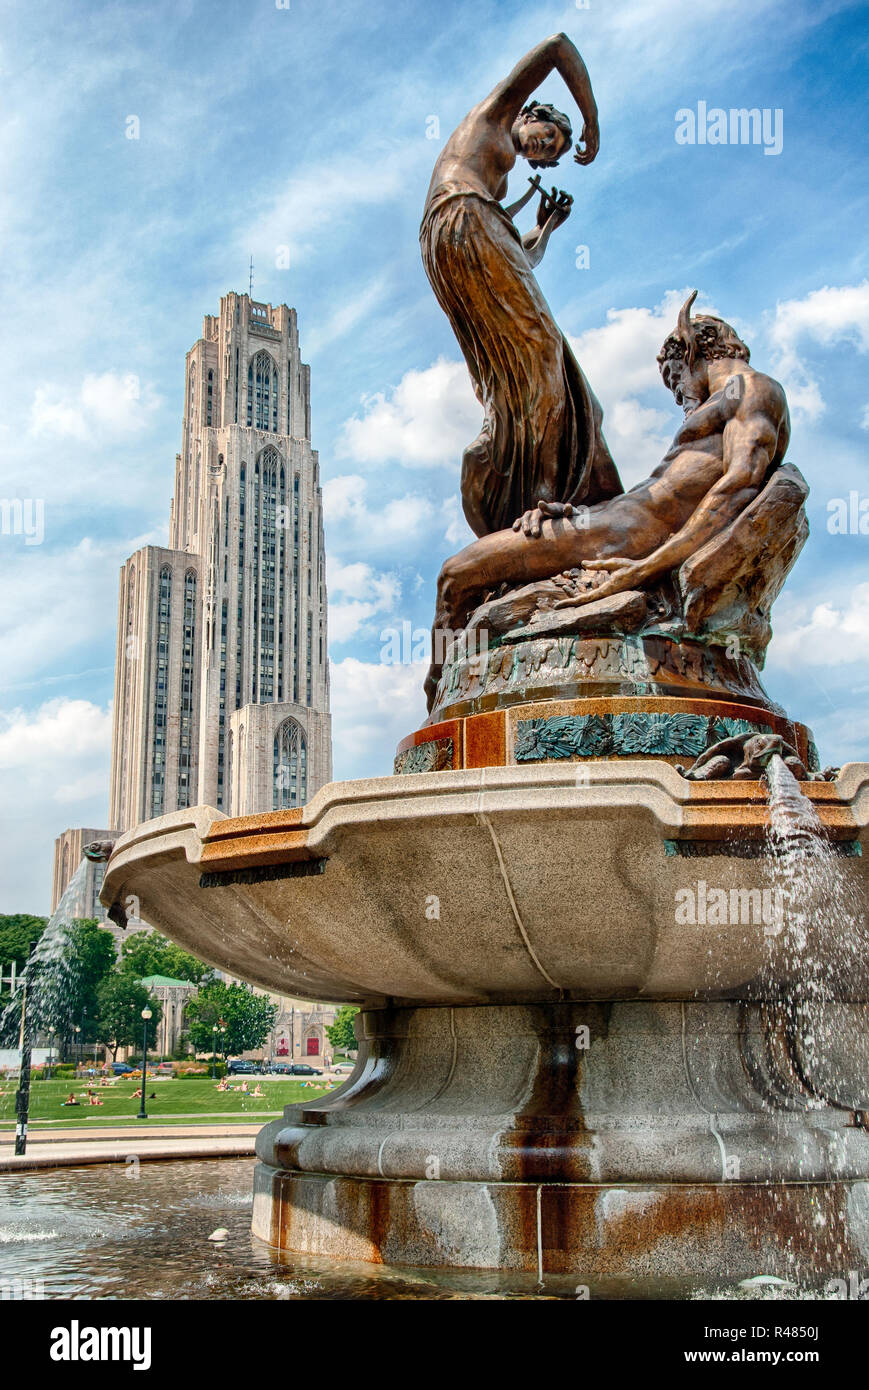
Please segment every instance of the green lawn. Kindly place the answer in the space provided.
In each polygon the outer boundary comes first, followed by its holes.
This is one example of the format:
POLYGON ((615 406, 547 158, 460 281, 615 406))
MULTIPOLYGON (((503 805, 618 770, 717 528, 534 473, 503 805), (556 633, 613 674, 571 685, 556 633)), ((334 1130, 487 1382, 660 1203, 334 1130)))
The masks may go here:
MULTIPOLYGON (((254 1097, 237 1091, 217 1092, 216 1083, 204 1077, 200 1080, 149 1079, 146 1089, 146 1110, 150 1120, 174 1123, 220 1123, 222 1119, 264 1121, 271 1114, 278 1115, 286 1104, 318 1097, 325 1092, 326 1086, 305 1087, 302 1079, 261 1079, 263 1097, 254 1097), (156 1093, 156 1099, 150 1099, 151 1091, 156 1093)), ((30 1095, 30 1123, 35 1127, 117 1124, 128 1120, 133 1124, 141 1101, 133 1095, 139 1083, 121 1078, 110 1088, 93 1087, 103 1106, 90 1106, 84 1094, 91 1083, 87 1081, 37 1081, 32 1084, 30 1095), (76 1107, 67 1107, 62 1104, 72 1090, 81 1103, 76 1107)), ((15 1081, 0 1081, 0 1130, 14 1128, 15 1081)), ((251 1090, 261 1078, 247 1077, 251 1090)), ((230 1078, 231 1085, 240 1085, 244 1077, 230 1078)))

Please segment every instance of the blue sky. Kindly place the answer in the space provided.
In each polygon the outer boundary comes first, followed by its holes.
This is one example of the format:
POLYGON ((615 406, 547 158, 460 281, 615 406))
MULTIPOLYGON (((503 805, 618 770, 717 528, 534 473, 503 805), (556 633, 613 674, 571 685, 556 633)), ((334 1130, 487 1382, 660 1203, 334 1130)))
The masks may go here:
MULTIPOLYGON (((3 409, 0 418, 0 496, 44 499, 44 543, 0 535, 0 795, 0 912, 47 909, 53 837, 68 824, 105 824, 118 566, 138 544, 165 543, 175 450, 179 447, 184 354, 225 291, 247 289, 249 254, 255 257, 254 297, 298 308, 303 355, 312 364, 313 432, 325 485, 337 778, 388 772, 395 741, 424 720, 419 670, 380 662, 383 627, 428 627, 438 565, 469 538, 458 505, 459 454, 480 423, 458 348, 421 272, 416 232, 432 165, 449 131, 534 42, 565 28, 587 60, 600 109, 601 153, 588 169, 566 161, 554 177, 576 197, 572 218, 554 236, 538 279, 605 407, 604 431, 628 486, 660 459, 680 415, 658 379, 653 357, 687 289, 700 289, 699 307, 725 314, 749 340, 754 365, 785 381, 795 418, 790 457, 810 479, 812 536, 777 605, 765 681, 770 694, 815 729, 824 762, 865 757, 869 654, 869 536, 829 534, 829 500, 869 492, 869 261, 865 81, 869 32, 867 5, 749 0, 590 0, 590 4, 294 0, 283 10, 272 3, 50 3, 7 7, 2 45, 3 409), (706 104, 782 110, 783 152, 768 157, 759 146, 677 145, 675 112, 706 104), (589 247, 589 269, 577 269, 576 246, 589 247), (139 139, 127 139, 129 117, 138 117, 139 139)), ((553 77, 540 94, 571 111, 565 88, 553 77)), ((522 191, 528 170, 516 168, 510 197, 522 191)))

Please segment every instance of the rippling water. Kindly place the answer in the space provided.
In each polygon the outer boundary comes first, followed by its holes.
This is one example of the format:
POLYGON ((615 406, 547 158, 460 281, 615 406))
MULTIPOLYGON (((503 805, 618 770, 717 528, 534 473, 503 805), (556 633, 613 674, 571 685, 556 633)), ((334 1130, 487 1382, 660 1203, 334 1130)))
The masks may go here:
MULTIPOLYGON (((394 1300, 577 1299, 576 1276, 547 1276, 541 1287, 534 1276, 468 1271, 389 1268, 272 1251, 250 1235, 254 1159, 141 1164, 134 1178, 126 1165, 117 1164, 0 1175, 0 1293, 7 1297, 22 1287, 50 1299, 394 1300), (228 1232, 223 1244, 210 1243, 207 1237, 219 1227, 228 1232)), ((799 1290, 776 1283, 706 1288, 682 1280, 642 1285, 629 1279, 599 1281, 589 1290, 594 1299, 726 1299, 824 1298, 823 1291, 799 1290)))

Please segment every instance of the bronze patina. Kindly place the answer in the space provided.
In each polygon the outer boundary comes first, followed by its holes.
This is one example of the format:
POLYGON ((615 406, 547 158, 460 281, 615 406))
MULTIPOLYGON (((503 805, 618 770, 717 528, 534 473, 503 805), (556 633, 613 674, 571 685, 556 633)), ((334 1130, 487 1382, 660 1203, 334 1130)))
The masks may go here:
MULTIPOLYGON (((693 292, 657 357, 664 383, 686 414, 669 450, 649 479, 625 493, 601 431, 602 410, 555 321, 533 273, 554 230, 570 216, 572 197, 557 188, 544 192, 538 175, 524 196, 506 208, 507 175, 521 156, 535 167, 553 167, 572 145, 570 119, 555 108, 532 100, 536 88, 553 70, 561 74, 583 117, 582 136, 574 157, 582 165, 595 159, 599 143, 597 110, 586 66, 568 36, 559 33, 533 49, 455 129, 435 165, 421 227, 422 256, 430 282, 456 333, 485 416, 480 435, 463 451, 461 488, 464 512, 478 539, 444 563, 439 579, 427 697, 432 718, 456 706, 462 686, 475 692, 467 709, 485 707, 487 674, 483 667, 462 665, 453 637, 470 631, 509 644, 530 667, 552 666, 552 642, 605 636, 635 638, 629 665, 634 665, 639 642, 658 665, 662 639, 681 644, 680 663, 717 649, 715 685, 724 694, 765 696, 756 677, 771 635, 769 610, 808 534, 803 505, 809 488, 797 469, 784 461, 791 427, 782 385, 749 365, 749 349, 729 323, 706 313, 692 317, 693 292), (536 225, 522 237, 512 219, 536 191, 540 193, 536 225), (528 641, 545 639, 550 644, 527 649, 528 641)), ((587 652, 578 649, 563 660, 558 693, 568 694, 587 652)), ((661 687, 641 673, 618 684, 645 694, 661 687)))
POLYGON ((576 503, 601 501, 623 491, 601 431, 601 409, 556 322, 533 273, 554 230, 568 218, 573 200, 564 192, 542 193, 535 228, 521 237, 511 217, 528 199, 503 207, 509 172, 521 156, 534 167, 553 167, 571 147, 572 131, 568 118, 553 107, 528 100, 553 69, 561 75, 583 116, 582 136, 573 158, 586 165, 596 157, 599 140, 597 110, 586 67, 572 42, 561 33, 539 44, 467 115, 448 140, 436 164, 426 202, 420 234, 423 263, 432 287, 454 330, 485 413, 482 431, 463 453, 462 500, 467 521, 478 537, 502 530, 539 499, 576 503))
MULTIPOLYGON (((663 379, 686 414, 669 450, 649 479, 627 492, 589 506, 542 498, 505 529, 479 539, 445 562, 439 577, 435 632, 454 631, 483 622, 495 633, 509 633, 520 619, 529 631, 663 633, 732 645, 761 664, 770 633, 768 610, 808 534, 803 505, 808 489, 797 468, 784 464, 790 428, 786 397, 778 382, 749 366, 749 350, 726 321, 707 315, 690 318, 692 295, 681 311, 678 328, 665 342, 658 357, 663 379)), ((426 689, 432 702, 440 675, 437 642, 426 689)))

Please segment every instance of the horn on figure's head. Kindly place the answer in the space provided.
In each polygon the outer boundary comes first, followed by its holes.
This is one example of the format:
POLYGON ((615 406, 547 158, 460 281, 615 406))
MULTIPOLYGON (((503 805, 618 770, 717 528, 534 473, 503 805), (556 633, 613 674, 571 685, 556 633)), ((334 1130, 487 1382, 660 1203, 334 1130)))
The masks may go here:
POLYGON ((680 309, 677 324, 676 336, 685 346, 687 364, 689 368, 693 367, 696 353, 696 335, 694 326, 691 320, 691 308, 697 297, 698 291, 694 290, 680 309))

